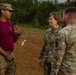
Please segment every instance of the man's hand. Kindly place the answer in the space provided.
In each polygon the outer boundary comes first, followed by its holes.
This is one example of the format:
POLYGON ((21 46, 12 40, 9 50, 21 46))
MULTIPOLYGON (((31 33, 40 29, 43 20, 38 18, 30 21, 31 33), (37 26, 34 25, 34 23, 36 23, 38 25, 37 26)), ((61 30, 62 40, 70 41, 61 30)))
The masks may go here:
POLYGON ((15 24, 14 29, 15 34, 21 34, 21 32, 18 26, 16 25, 15 24))
POLYGON ((43 64, 43 60, 41 59, 39 59, 39 65, 41 68, 43 64))
POLYGON ((14 38, 14 42, 17 42, 18 39, 21 34, 21 32, 18 26, 16 24, 14 27, 14 31, 15 35, 14 38))
POLYGON ((6 52, 0 47, 0 53, 9 61, 14 60, 14 57, 10 55, 6 52))
POLYGON ((14 57, 10 55, 8 55, 7 59, 9 62, 15 59, 14 58, 14 57))

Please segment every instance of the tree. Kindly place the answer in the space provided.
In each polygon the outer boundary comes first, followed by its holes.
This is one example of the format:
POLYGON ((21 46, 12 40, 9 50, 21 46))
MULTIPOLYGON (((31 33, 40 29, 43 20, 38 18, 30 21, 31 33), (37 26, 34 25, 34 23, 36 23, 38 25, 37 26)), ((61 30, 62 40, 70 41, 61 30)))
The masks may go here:
POLYGON ((0 0, 0 3, 8 3, 12 4, 13 1, 14 3, 14 0, 0 0))
POLYGON ((58 10, 58 6, 52 4, 54 3, 50 2, 42 1, 44 2, 39 3, 38 6, 37 12, 36 16, 40 25, 44 25, 48 24, 48 17, 50 13, 50 12, 57 11, 58 10))
POLYGON ((54 0, 55 4, 58 4, 58 0, 54 0))

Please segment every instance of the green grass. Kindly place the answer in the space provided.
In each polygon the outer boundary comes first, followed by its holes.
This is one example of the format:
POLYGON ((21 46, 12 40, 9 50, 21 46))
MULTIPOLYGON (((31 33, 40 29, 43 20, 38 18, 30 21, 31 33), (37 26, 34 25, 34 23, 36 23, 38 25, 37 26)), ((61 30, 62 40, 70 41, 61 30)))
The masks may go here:
POLYGON ((49 25, 44 25, 42 26, 38 25, 26 24, 19 24, 18 26, 22 27, 23 28, 29 28, 40 29, 44 29, 42 30, 49 28, 49 25))

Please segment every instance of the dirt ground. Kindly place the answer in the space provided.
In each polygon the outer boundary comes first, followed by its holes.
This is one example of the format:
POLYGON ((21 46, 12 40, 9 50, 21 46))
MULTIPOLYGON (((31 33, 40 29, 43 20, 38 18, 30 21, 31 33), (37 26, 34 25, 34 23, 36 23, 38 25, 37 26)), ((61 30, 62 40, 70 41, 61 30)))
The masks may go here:
POLYGON ((41 50, 43 38, 45 31, 45 30, 36 29, 26 28, 21 28, 21 30, 22 34, 17 42, 16 44, 15 42, 15 48, 14 52, 16 60, 17 67, 16 74, 17 75, 43 75, 43 71, 42 68, 39 67, 38 62, 38 58, 40 50, 41 50), (24 41, 22 40, 26 40, 25 44, 23 46, 20 44, 24 41))

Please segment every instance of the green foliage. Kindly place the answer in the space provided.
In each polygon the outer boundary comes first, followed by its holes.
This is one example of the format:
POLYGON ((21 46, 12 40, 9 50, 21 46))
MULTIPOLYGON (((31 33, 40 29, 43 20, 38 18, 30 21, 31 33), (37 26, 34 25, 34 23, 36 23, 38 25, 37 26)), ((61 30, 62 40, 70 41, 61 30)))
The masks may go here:
POLYGON ((26 25, 27 24, 32 27, 41 28, 47 28, 48 26, 47 27, 48 23, 48 17, 50 13, 50 12, 59 11, 61 13, 62 13, 64 8, 65 8, 65 4, 61 5, 63 4, 53 4, 52 2, 46 1, 38 2, 38 0, 0 0, 0 2, 8 3, 12 4, 12 6, 14 10, 13 14, 12 15, 11 21, 14 23, 18 23, 21 24, 21 23, 26 25))
POLYGON ((38 20, 40 25, 44 25, 48 24, 48 17, 50 13, 51 12, 59 10, 57 9, 59 8, 55 5, 52 4, 54 3, 48 2, 42 1, 44 2, 42 2, 38 4, 36 17, 38 20))
POLYGON ((29 24, 18 24, 19 27, 26 28, 30 28, 41 29, 45 29, 49 28, 49 25, 41 26, 29 24))
POLYGON ((14 2, 14 0, 0 0, 0 3, 10 3, 14 2))

